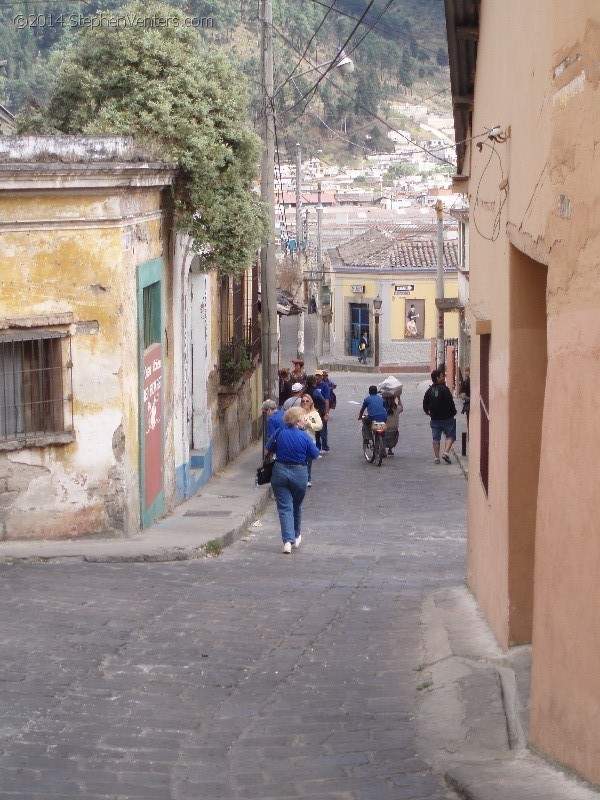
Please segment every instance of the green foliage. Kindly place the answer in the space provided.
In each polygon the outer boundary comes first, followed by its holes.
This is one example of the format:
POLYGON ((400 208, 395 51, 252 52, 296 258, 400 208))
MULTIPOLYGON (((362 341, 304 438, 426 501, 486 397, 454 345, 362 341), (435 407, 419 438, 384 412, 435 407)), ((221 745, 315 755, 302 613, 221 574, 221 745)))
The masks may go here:
POLYGON ((365 117, 371 116, 377 112, 379 104, 382 98, 382 88, 376 70, 373 68, 366 67, 361 70, 356 82, 355 97, 355 111, 358 116, 365 117))
POLYGON ((175 190, 178 226, 192 236, 194 249, 203 254, 206 267, 224 274, 240 274, 252 264, 264 227, 264 217, 258 197, 252 190, 261 144, 248 125, 244 81, 222 53, 203 45, 194 28, 174 25, 151 25, 149 19, 173 17, 183 20, 185 15, 159 2, 135 2, 119 10, 122 19, 147 19, 146 25, 109 26, 110 12, 99 15, 107 24, 81 30, 68 50, 55 56, 58 78, 47 107, 24 118, 23 126, 34 131, 52 130, 67 134, 129 134, 157 144, 161 156, 178 164, 180 168, 175 190))
MULTIPOLYGON (((347 47, 356 64, 355 72, 343 80, 333 73, 321 81, 315 94, 311 91, 318 79, 314 72, 286 82, 295 67, 297 73, 309 69, 310 64, 322 64, 335 55, 336 48, 344 43, 367 6, 366 0, 336 0, 335 9, 328 13, 323 5, 305 0, 273 0, 275 40, 275 86, 286 85, 276 98, 279 139, 283 159, 288 157, 289 143, 300 142, 304 153, 314 155, 319 148, 337 163, 365 152, 365 128, 372 114, 388 115, 382 104, 398 97, 398 93, 429 97, 447 82, 445 27, 443 3, 438 0, 396 0, 378 20, 387 2, 377 0, 347 47), (306 50, 307 61, 301 61, 300 54, 306 50), (295 105, 305 93, 307 98, 295 105)), ((45 105, 57 73, 57 52, 68 47, 77 30, 66 24, 16 30, 11 18, 18 12, 44 15, 73 13, 91 19, 95 7, 69 0, 12 0, 0 14, 0 52, 9 62, 5 85, 5 103, 14 113, 27 102, 45 105)), ((257 0, 167 0, 186 16, 204 20, 197 32, 200 38, 239 58, 239 68, 250 82, 250 118, 257 122, 261 108, 261 94, 258 37, 257 0)), ((103 0, 102 9, 120 9, 123 0, 103 0)), ((443 98, 435 97, 431 104, 439 111, 449 113, 443 98)), ((153 4, 143 7, 149 15, 153 4)))
POLYGON ((415 80, 416 72, 416 59, 411 54, 408 48, 405 48, 402 54, 402 56, 398 71, 398 77, 401 84, 408 88, 412 87, 415 80))
POLYGON ((216 539, 208 541, 205 546, 205 551, 208 557, 217 557, 221 555, 223 549, 220 540, 216 539))

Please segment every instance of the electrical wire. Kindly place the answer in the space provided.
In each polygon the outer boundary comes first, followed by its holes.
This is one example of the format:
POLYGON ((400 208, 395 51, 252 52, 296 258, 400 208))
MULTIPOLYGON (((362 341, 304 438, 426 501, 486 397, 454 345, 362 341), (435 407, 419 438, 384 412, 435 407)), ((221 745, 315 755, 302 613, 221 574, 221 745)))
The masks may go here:
MULTIPOLYGON (((324 72, 320 73, 320 77, 311 89, 292 106, 284 111, 289 111, 295 109, 310 93, 311 97, 308 101, 309 103, 321 82, 334 67, 337 60, 337 57, 325 68, 324 72)), ((341 47, 340 52, 344 51, 349 42, 368 12, 374 4, 375 0, 370 0, 367 7, 341 47)), ((305 57, 305 59, 310 63, 309 59, 305 57)), ((313 67, 313 69, 318 69, 318 67, 313 67)), ((272 29, 276 30, 274 25, 272 29)), ((295 47, 292 48, 298 52, 295 47)))
MULTIPOLYGON (((375 29, 387 34, 392 33, 394 38, 406 41, 410 44, 416 44, 417 47, 427 52, 430 52, 436 55, 438 51, 418 43, 414 37, 410 37, 402 34, 397 26, 386 24, 386 27, 374 26, 375 29)), ((358 18, 348 13, 336 8, 334 12, 355 22, 358 18)), ((321 0, 311 0, 314 4, 329 8, 329 5, 321 0)))
MULTIPOLYGON (((454 166, 454 164, 446 159, 439 156, 413 140, 401 131, 395 128, 379 115, 356 102, 355 98, 345 91, 328 76, 323 75, 331 84, 335 88, 343 95, 348 98, 354 103, 355 107, 360 109, 376 119, 388 129, 398 134, 410 144, 441 162, 450 166, 454 166)), ((293 43, 279 30, 273 26, 274 31, 289 45, 293 51, 299 52, 293 43)), ((283 110, 286 113, 299 104, 297 103, 292 106, 283 110)), ((300 114, 288 124, 292 124, 302 115, 300 114)), ((311 63, 309 59, 305 57, 308 62, 311 63)))
POLYGON ((289 75, 275 93, 275 97, 281 91, 294 76, 294 74, 302 62, 305 58, 309 48, 329 15, 333 9, 337 0, 333 0, 333 4, 326 12, 323 18, 316 29, 311 36, 303 52, 289 75))
MULTIPOLYGON (((302 113, 296 117, 296 120, 300 118, 307 111, 319 120, 319 122, 339 139, 347 143, 372 153, 377 152, 363 145, 353 143, 351 140, 344 137, 328 125, 316 112, 311 109, 305 108, 302 113)), ((297 86, 294 80, 292 78, 292 82, 295 88, 301 91, 297 86)))
POLYGON ((501 176, 501 185, 504 184, 504 176, 502 162, 501 158, 495 147, 496 143, 494 139, 492 146, 485 142, 480 142, 477 146, 481 153, 484 145, 491 148, 490 155, 480 176, 473 204, 473 212, 472 217, 475 228, 481 237, 486 240, 494 243, 499 238, 501 227, 501 216, 508 194, 506 185, 501 190, 504 194, 499 203, 498 210, 494 218, 491 236, 484 235, 477 224, 477 209, 478 205, 480 188, 484 177, 494 155, 498 158, 501 176))
MULTIPOLYGON (((418 149, 450 166, 456 166, 450 162, 435 155, 436 150, 444 150, 468 142, 488 136, 492 129, 486 129, 482 133, 471 136, 459 141, 437 148, 428 149, 407 137, 403 132, 396 129, 379 116, 359 104, 355 104, 360 108, 379 121, 392 131, 402 136, 408 143, 413 145, 418 149)), ((303 112, 287 123, 288 128, 304 115, 304 111, 308 110, 318 118, 330 130, 335 133, 316 113, 305 107, 303 112)), ((280 31, 274 27, 275 32, 294 50, 298 52, 292 42, 280 31)), ((328 78, 329 82, 339 91, 354 102, 354 98, 346 92, 329 77, 328 78)), ((361 145, 357 145, 349 140, 344 140, 354 146, 358 146, 369 151, 371 149, 361 145)), ((311 63, 305 55, 303 59, 311 63)))
POLYGON ((383 16, 390 7, 395 0, 388 0, 387 4, 380 13, 374 23, 369 26, 369 27, 359 40, 353 44, 349 51, 346 52, 346 55, 350 55, 353 51, 354 52, 366 37, 375 27, 377 23, 383 16))
POLYGON ((287 221, 285 217, 284 206, 284 198, 282 186, 282 176, 281 163, 279 149, 279 140, 274 100, 272 98, 267 102, 270 102, 272 108, 274 132, 274 137, 275 153, 277 165, 277 170, 279 178, 279 187, 277 193, 279 202, 275 204, 279 211, 280 222, 282 225, 283 233, 286 241, 290 238, 287 229, 287 221))

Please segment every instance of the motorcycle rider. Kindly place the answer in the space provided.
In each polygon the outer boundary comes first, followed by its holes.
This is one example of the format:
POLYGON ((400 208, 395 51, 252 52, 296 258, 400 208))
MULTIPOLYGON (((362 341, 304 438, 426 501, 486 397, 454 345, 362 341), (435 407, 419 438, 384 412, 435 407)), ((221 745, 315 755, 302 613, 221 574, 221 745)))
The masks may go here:
POLYGON ((370 426, 372 422, 386 422, 388 417, 383 398, 378 393, 377 386, 371 385, 369 388, 369 395, 364 398, 357 420, 362 420, 363 424, 362 428, 363 440, 368 441, 371 435, 370 426))

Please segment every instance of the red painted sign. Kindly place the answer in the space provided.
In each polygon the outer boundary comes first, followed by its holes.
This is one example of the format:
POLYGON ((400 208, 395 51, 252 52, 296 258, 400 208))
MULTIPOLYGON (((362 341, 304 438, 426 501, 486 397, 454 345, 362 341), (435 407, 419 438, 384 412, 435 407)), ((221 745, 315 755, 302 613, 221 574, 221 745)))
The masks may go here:
POLYGON ((163 488, 162 420, 162 393, 161 389, 162 369, 162 347, 160 343, 154 343, 144 352, 144 371, 143 394, 145 442, 145 492, 144 501, 145 509, 148 510, 163 488))

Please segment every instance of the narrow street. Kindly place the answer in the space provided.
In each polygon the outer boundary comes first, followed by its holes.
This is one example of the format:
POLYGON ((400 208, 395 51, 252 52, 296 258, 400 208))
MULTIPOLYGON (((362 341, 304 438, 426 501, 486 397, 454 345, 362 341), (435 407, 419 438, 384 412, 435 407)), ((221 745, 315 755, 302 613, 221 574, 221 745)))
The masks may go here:
POLYGON ((421 376, 405 376, 400 441, 395 454, 379 468, 364 462, 356 413, 370 381, 369 375, 336 375, 339 402, 330 426, 331 453, 316 462, 305 510, 302 547, 290 556, 282 556, 277 515, 272 503, 257 528, 216 558, 161 564, 26 563, 0 566, 1 620, 0 741, 1 797, 171 800, 298 797, 314 800, 439 800, 452 797, 441 776, 432 772, 415 747, 415 721, 420 679, 420 608, 427 592, 461 584, 464 576, 466 482, 458 465, 433 464, 428 420, 421 411, 421 376))

